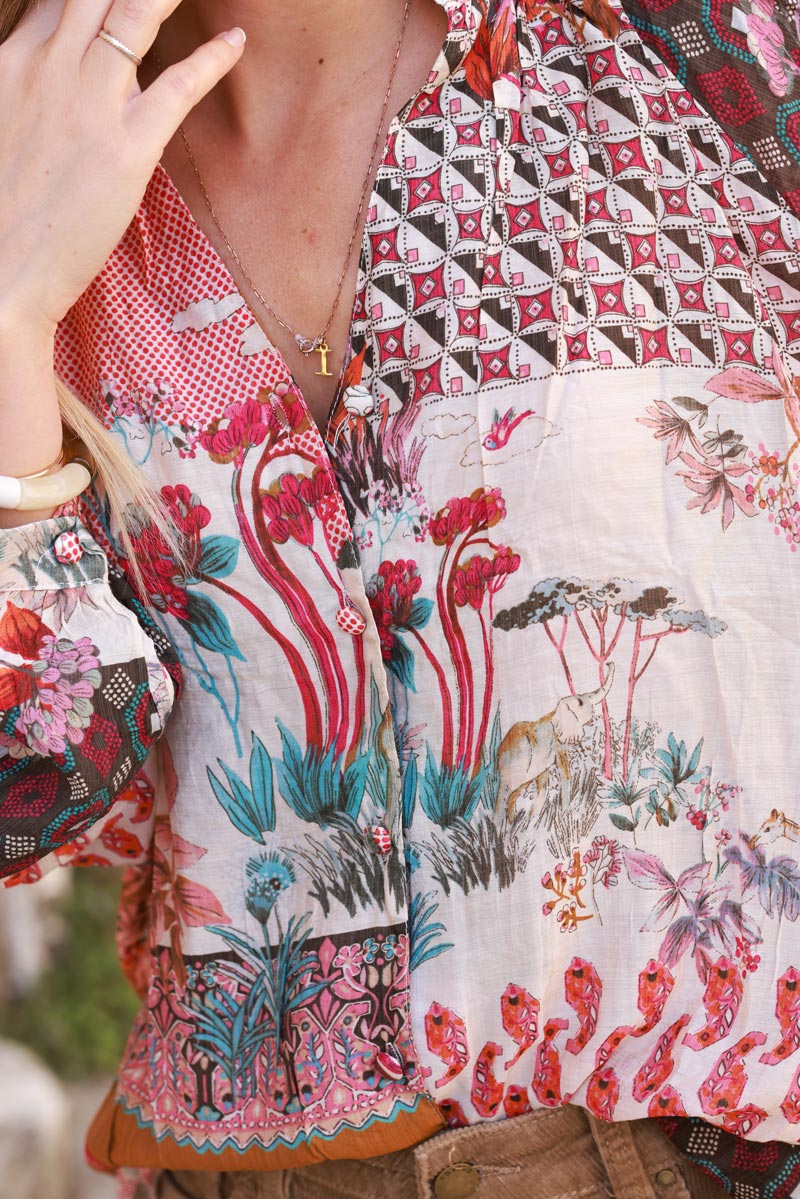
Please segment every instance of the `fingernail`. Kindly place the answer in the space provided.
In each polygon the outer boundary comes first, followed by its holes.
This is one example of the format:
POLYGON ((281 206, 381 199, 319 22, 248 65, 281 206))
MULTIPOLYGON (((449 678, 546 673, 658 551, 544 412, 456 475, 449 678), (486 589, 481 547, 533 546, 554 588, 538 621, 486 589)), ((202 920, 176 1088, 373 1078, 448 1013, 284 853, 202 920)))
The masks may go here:
POLYGON ((239 48, 245 44, 246 38, 245 31, 239 27, 234 28, 221 34, 221 37, 234 47, 239 48))

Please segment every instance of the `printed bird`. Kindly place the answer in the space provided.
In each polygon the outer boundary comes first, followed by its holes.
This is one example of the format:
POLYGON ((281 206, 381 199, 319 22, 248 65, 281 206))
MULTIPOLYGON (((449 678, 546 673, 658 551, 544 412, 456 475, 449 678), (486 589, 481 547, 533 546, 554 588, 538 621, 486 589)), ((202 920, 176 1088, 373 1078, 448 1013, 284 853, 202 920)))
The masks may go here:
POLYGON ((499 410, 495 409, 490 430, 484 437, 482 443, 485 449, 489 451, 496 451, 502 448, 507 444, 514 429, 526 418, 535 414, 535 410, 526 410, 517 416, 513 407, 500 416, 499 410))

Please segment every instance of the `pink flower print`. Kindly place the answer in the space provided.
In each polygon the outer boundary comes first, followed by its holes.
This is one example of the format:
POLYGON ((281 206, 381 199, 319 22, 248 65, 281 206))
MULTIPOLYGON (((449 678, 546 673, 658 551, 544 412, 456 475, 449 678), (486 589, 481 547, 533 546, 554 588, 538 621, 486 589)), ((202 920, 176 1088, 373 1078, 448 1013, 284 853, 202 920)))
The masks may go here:
POLYGON ((340 968, 345 977, 352 978, 358 975, 363 965, 364 955, 360 943, 355 943, 342 946, 338 951, 333 962, 333 968, 340 968))
POLYGON ((621 850, 618 842, 601 834, 594 838, 590 848, 584 856, 584 863, 592 865, 594 878, 606 888, 617 885, 622 865, 621 850))
POLYGON ((752 0, 745 8, 745 18, 748 30, 747 39, 748 48, 755 56, 768 77, 770 92, 779 97, 785 96, 790 89, 789 73, 793 73, 793 65, 785 48, 783 32, 773 16, 774 10, 773 0, 752 0))
POLYGON ((465 565, 457 568, 453 574, 452 583, 455 602, 458 607, 471 606, 475 611, 480 611, 486 593, 495 594, 504 584, 508 576, 519 568, 521 558, 507 547, 500 547, 493 558, 476 555, 470 558, 465 565))
POLYGON ((387 661, 391 660, 395 641, 395 630, 408 627, 415 595, 420 589, 422 581, 416 563, 412 560, 399 560, 395 562, 386 561, 381 564, 377 573, 367 589, 368 598, 378 629, 382 658, 387 661))
POLYGON ((94 694, 101 681, 97 649, 87 636, 74 641, 49 634, 43 637, 38 656, 31 666, 35 682, 34 700, 23 707, 15 728, 21 741, 43 755, 65 753, 68 742, 77 745, 81 743, 94 711, 94 694))
MULTIPOLYGON (((160 611, 164 611, 184 620, 188 619, 188 594, 185 584, 186 576, 173 559, 169 547, 157 529, 148 525, 132 540, 135 554, 150 601, 160 611)), ((211 512, 185 484, 162 487, 162 496, 177 532, 181 537, 185 558, 185 568, 189 578, 198 569, 201 553, 201 533, 211 520, 211 512)))
POLYGON ((287 433, 294 434, 299 433, 309 425, 310 418, 295 388, 286 381, 277 384, 271 393, 262 392, 259 398, 265 407, 265 417, 270 434, 276 438, 287 433))
POLYGON ((285 474, 262 495, 262 504, 270 537, 279 544, 284 544, 291 537, 302 545, 312 546, 314 538, 314 528, 311 516, 312 512, 321 517, 323 502, 333 494, 333 482, 328 471, 321 467, 315 468, 311 476, 285 474))
POLYGON ((451 544, 458 535, 466 533, 473 533, 493 527, 505 516, 505 503, 499 489, 477 488, 469 497, 453 498, 430 519, 429 528, 431 537, 435 545, 441 546, 451 544))
POLYGON ((200 437, 200 444, 208 453, 212 461, 218 464, 234 463, 237 468, 241 468, 247 449, 263 443, 267 435, 268 407, 265 401, 260 398, 255 400, 235 401, 226 407, 221 418, 214 418, 200 437))

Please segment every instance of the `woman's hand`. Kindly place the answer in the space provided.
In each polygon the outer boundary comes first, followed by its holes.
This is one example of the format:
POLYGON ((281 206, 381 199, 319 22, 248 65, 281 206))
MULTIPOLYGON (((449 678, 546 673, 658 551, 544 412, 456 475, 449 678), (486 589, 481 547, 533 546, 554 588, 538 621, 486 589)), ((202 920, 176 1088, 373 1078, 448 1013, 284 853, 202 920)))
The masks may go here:
POLYGON ((114 0, 109 10, 108 0, 45 0, 28 13, 0 49, 0 276, 0 333, 8 340, 19 334, 28 345, 48 344, 62 318, 101 269, 131 221, 164 148, 188 113, 239 60, 245 40, 237 28, 199 47, 189 57, 165 70, 144 92, 138 86, 135 63, 97 36, 102 27, 143 58, 164 22, 181 0, 114 0))

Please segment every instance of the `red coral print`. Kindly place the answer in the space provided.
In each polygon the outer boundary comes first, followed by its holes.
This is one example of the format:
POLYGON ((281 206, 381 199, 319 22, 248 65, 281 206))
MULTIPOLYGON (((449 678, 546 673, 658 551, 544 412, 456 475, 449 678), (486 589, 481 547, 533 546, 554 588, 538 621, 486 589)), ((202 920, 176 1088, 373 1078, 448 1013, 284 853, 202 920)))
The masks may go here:
POLYGON ((543 1039, 537 1047, 532 1085, 534 1092, 541 1105, 554 1107, 562 1104, 561 1087, 561 1067, 559 1054, 554 1044, 555 1040, 559 1033, 568 1027, 568 1020, 561 1018, 553 1018, 544 1025, 543 1039))
POLYGON ((469 1122, 461 1104, 457 1101, 452 1099, 442 1099, 438 1105, 440 1111, 445 1120, 446 1128, 457 1128, 466 1127, 469 1122))
POLYGON ((648 1106, 648 1117, 653 1118, 661 1116, 683 1117, 687 1115, 683 1102, 678 1092, 670 1085, 666 1085, 658 1094, 653 1096, 648 1106))
POLYGON ((503 1102, 503 1108, 505 1116, 510 1118, 528 1113, 532 1110, 529 1099, 527 1088, 517 1084, 511 1084, 507 1089, 503 1102))
POLYGON ((465 1021, 449 1009, 434 1001, 425 1016, 425 1028, 427 1044, 430 1051, 440 1058, 447 1068, 443 1076, 433 1083, 437 1088, 450 1082, 458 1076, 467 1064, 469 1057, 465 1021))
POLYGON ((754 1031, 745 1035, 734 1045, 721 1054, 711 1072, 701 1086, 698 1093, 702 1109, 708 1116, 720 1116, 737 1108, 747 1081, 744 1063, 744 1058, 767 1039, 764 1033, 754 1031))
POLYGON ((100 835, 100 841, 104 848, 122 858, 137 858, 143 853, 144 847, 135 834, 128 829, 119 826, 124 814, 118 813, 104 825, 100 835))
POLYGON ((595 1059, 595 1069, 600 1070, 605 1066, 618 1047, 626 1037, 634 1032, 634 1026, 630 1025, 618 1026, 603 1042, 597 1051, 595 1059))
POLYGON ((599 1013, 599 1007, 602 995, 602 982, 592 964, 575 956, 565 974, 565 992, 566 1002, 576 1013, 579 1023, 579 1031, 566 1042, 567 1051, 574 1054, 580 1053, 595 1034, 599 1013))
POLYGON ((471 1095, 471 1099, 476 1112, 481 1117, 488 1118, 496 1115, 503 1098, 504 1084, 495 1077, 493 1070, 495 1060, 502 1055, 502 1046, 493 1042, 487 1042, 481 1051, 474 1068, 471 1095))
POLYGON ((620 1096, 620 1086, 618 1076, 613 1068, 609 1067, 593 1073, 588 1082, 586 1097, 586 1105, 589 1110, 597 1119, 609 1122, 613 1120, 614 1112, 620 1096))
POLYGON ((633 1097, 638 1102, 642 1102, 663 1086, 674 1068, 674 1060, 671 1052, 680 1034, 689 1022, 691 1018, 689 1013, 683 1015, 676 1021, 660 1036, 647 1060, 637 1073, 633 1083, 633 1097))
POLYGON ((694 1050, 699 1050, 722 1039, 730 1033, 741 1003, 743 992, 743 985, 737 966, 727 957, 720 957, 714 966, 710 968, 703 999, 703 1003, 706 1014, 706 1025, 694 1033, 687 1033, 682 1042, 694 1050))
POLYGON ((788 1091, 781 1104, 781 1110, 784 1116, 790 1123, 795 1124, 800 1123, 800 1065, 797 1066, 788 1091))
POLYGON ((632 1035, 639 1037, 651 1030, 660 1020, 668 998, 674 986, 674 977, 667 965, 655 959, 651 959, 639 976, 637 1005, 645 1020, 644 1025, 634 1031, 632 1035))
POLYGON ((782 1035, 781 1039, 772 1050, 764 1053, 760 1057, 760 1062, 767 1064, 777 1064, 792 1055, 800 1046, 800 971, 791 966, 778 980, 776 986, 776 1002, 775 1013, 782 1035))
POLYGON ((725 1113, 722 1118, 723 1127, 729 1132, 738 1137, 746 1137, 767 1118, 768 1113, 764 1109, 752 1104, 747 1104, 742 1108, 732 1112, 725 1113))
POLYGON ((512 1067, 527 1049, 532 1047, 538 1036, 539 1001, 524 988, 515 984, 509 984, 501 997, 501 1017, 504 1030, 518 1046, 518 1050, 513 1058, 505 1063, 506 1070, 512 1067))

